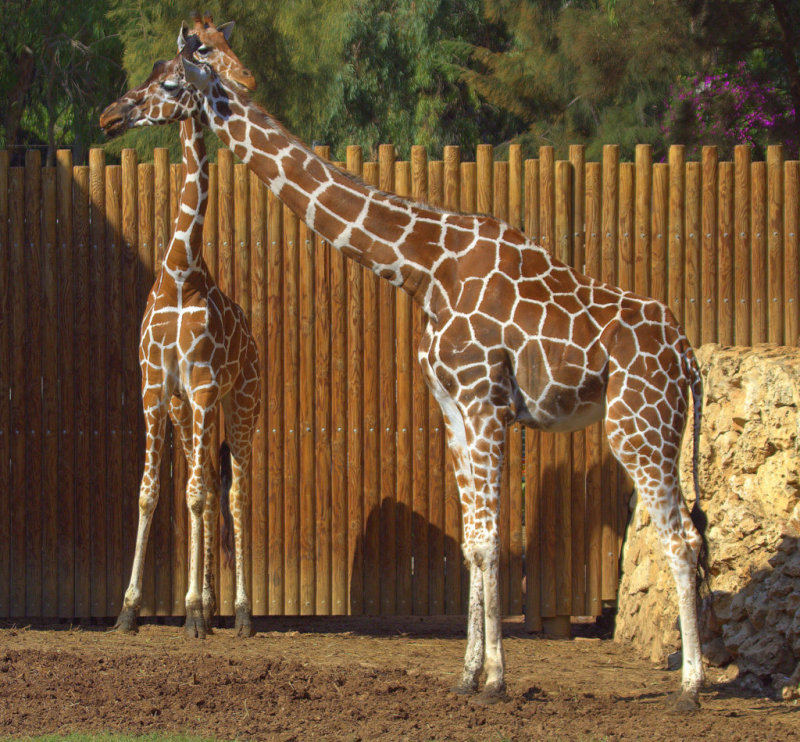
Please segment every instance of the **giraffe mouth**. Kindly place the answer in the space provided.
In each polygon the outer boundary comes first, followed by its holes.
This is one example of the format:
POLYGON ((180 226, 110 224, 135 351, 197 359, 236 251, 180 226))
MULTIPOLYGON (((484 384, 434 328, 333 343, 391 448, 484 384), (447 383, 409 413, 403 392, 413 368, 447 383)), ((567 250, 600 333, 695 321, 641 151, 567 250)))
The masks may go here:
POLYGON ((125 109, 116 103, 109 105, 102 113, 99 122, 100 127, 104 134, 110 138, 119 135, 128 129, 132 124, 130 117, 130 111, 125 109))

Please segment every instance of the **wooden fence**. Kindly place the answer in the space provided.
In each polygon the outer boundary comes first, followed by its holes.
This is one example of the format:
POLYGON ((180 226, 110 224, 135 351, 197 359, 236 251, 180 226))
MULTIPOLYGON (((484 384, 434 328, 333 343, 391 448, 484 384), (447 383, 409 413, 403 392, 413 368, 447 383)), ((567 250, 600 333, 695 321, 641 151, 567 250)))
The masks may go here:
MULTIPOLYGON (((452 473, 446 464, 441 416, 424 387, 414 352, 424 319, 408 297, 327 247, 226 152, 221 151, 211 173, 212 196, 206 223, 206 259, 220 284, 249 313, 262 360, 263 401, 254 450, 251 589, 255 614, 433 614, 465 612, 468 580, 460 552, 460 510, 452 473)), ((156 149, 153 163, 137 163, 134 151, 123 151, 121 165, 106 166, 102 150, 92 150, 88 166, 73 166, 69 151, 60 151, 54 168, 42 167, 38 151, 28 151, 24 167, 10 168, 7 152, 0 156, 0 617, 104 617, 117 615, 131 565, 143 451, 137 343, 144 302, 170 235, 180 184, 180 168, 156 149)), ((411 162, 394 162, 393 146, 381 146, 377 162, 363 162, 360 148, 348 147, 346 167, 383 188, 454 209, 493 213, 519 226, 558 257, 592 275, 665 301, 681 319, 693 344, 797 343, 798 336, 798 251, 800 162, 784 162, 780 147, 770 148, 767 162, 752 162, 749 149, 737 147, 734 162, 718 162, 715 148, 704 149, 701 162, 685 162, 683 147, 672 147, 668 163, 654 163, 648 146, 637 147, 636 163, 620 163, 618 147, 606 146, 602 163, 586 162, 582 147, 570 147, 569 160, 556 162, 551 148, 524 162, 514 146, 507 162, 493 162, 491 146, 478 147, 476 162, 461 162, 458 148, 446 147, 443 161, 428 161, 424 149, 413 147, 411 162)), ((599 424, 577 434, 548 435, 511 428, 501 503, 503 608, 507 614, 525 613, 532 629, 572 615, 595 615, 617 595, 619 550, 627 521, 630 485, 609 454, 599 424)), ((143 614, 182 615, 187 563, 186 465, 170 439, 162 470, 161 492, 147 556, 143 614)), ((219 604, 223 615, 233 611, 232 573, 218 567, 219 604)))

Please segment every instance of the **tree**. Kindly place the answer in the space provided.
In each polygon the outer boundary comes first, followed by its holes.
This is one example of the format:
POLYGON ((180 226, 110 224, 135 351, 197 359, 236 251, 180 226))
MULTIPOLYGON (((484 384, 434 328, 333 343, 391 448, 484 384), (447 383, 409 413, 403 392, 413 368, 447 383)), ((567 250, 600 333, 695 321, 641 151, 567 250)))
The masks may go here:
POLYGON ((89 144, 99 136, 98 117, 104 103, 121 84, 121 43, 109 33, 104 17, 107 3, 96 0, 69 0, 55 5, 45 0, 8 0, 5 13, 15 20, 7 25, 0 41, 0 97, 8 104, 0 118, 0 146, 14 149, 33 144, 46 144, 46 161, 52 164, 56 146, 72 145, 75 150, 75 161, 83 161, 89 144))
POLYGON ((655 145, 657 154, 664 149, 663 135, 659 124, 670 82, 696 68, 700 58, 688 8, 678 0, 622 0, 563 2, 552 0, 485 0, 486 11, 491 21, 505 20, 512 39, 505 48, 473 47, 473 67, 464 67, 462 74, 472 89, 497 106, 516 115, 523 123, 522 142, 532 154, 542 144, 553 144, 563 152, 568 143, 587 143, 589 156, 597 157, 604 142, 620 143, 623 156, 633 157, 635 143, 649 142, 655 145))

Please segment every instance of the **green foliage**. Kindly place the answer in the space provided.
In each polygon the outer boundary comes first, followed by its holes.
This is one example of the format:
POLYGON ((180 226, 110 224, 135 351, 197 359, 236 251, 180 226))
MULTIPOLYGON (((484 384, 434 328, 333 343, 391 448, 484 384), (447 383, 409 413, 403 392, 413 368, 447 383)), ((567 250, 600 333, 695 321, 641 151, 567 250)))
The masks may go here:
POLYGON ((120 60, 122 49, 120 41, 111 33, 105 16, 107 0, 66 0, 57 4, 44 0, 6 0, 3 13, 14 21, 6 24, 0 40, 0 100, 4 101, 0 121, 0 147, 14 148, 36 144, 46 144, 50 160, 56 146, 71 145, 76 149, 76 161, 81 161, 88 145, 99 136, 98 117, 107 99, 122 86, 120 60))
POLYGON ((520 139, 532 155, 541 144, 555 145, 563 154, 568 143, 588 143, 590 157, 598 153, 603 143, 621 143, 623 156, 633 156, 633 144, 650 141, 658 151, 664 147, 659 121, 670 82, 699 62, 687 5, 676 0, 618 0, 612 3, 580 2, 564 4, 547 0, 486 0, 489 18, 506 20, 512 40, 506 49, 495 50, 476 45, 472 57, 478 66, 463 69, 463 77, 471 87, 492 103, 517 115, 523 123, 520 139))

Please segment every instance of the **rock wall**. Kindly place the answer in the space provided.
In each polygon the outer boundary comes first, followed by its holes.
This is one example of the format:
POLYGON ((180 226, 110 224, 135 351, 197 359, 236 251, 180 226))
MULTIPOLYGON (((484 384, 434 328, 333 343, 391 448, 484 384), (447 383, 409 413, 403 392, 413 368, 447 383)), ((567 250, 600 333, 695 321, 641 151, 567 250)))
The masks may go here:
MULTIPOLYGON (((707 344, 697 352, 704 379, 704 406, 701 434, 699 472, 702 507, 707 516, 711 594, 704 599, 701 614, 701 632, 705 659, 712 665, 729 666, 728 674, 758 692, 781 688, 800 679, 800 467, 800 348, 767 346, 725 347, 707 344)), ((615 639, 631 643, 639 652, 660 663, 680 647, 675 588, 647 512, 636 505, 623 552, 615 639)), ((692 433, 685 435, 680 475, 690 508, 694 498, 691 475, 692 433)))

